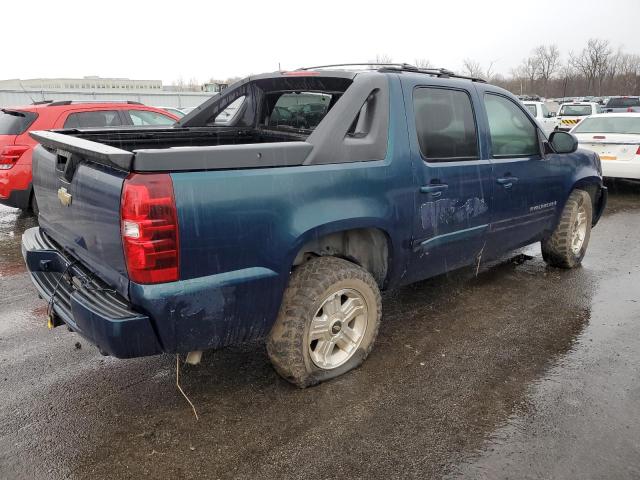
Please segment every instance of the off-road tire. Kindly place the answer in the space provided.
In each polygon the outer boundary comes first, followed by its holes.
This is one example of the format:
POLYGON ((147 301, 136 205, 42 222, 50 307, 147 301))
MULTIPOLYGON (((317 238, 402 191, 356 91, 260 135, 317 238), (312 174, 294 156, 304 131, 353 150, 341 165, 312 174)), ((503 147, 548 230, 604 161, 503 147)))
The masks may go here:
POLYGON ((575 189, 570 195, 563 209, 558 225, 551 235, 541 241, 543 258, 547 264, 556 267, 569 269, 579 266, 586 252, 589 243, 593 214, 592 200, 588 192, 583 190, 575 189), (574 252, 572 248, 572 241, 578 218, 578 213, 582 206, 584 209, 587 219, 586 224, 586 231, 582 245, 578 252, 574 252))
POLYGON ((317 257, 296 268, 292 274, 281 305, 278 317, 267 339, 267 351, 274 368, 283 378, 301 388, 307 387, 338 376, 357 367, 366 359, 374 344, 379 328, 382 308, 379 288, 371 274, 359 266, 346 260, 334 257, 317 257), (315 365, 309 352, 308 332, 314 316, 326 298, 334 292, 345 288, 356 290, 365 300, 367 307, 367 326, 359 346, 346 363, 332 369, 322 369, 315 365))

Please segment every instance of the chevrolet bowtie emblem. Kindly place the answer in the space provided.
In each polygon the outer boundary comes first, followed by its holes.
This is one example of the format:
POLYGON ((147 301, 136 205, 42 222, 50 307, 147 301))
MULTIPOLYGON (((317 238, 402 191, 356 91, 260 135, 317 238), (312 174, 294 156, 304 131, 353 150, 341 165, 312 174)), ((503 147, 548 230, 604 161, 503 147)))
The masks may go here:
POLYGON ((60 187, 57 192, 57 194, 58 198, 63 206, 70 206, 72 202, 72 194, 68 193, 66 188, 64 187, 60 187))

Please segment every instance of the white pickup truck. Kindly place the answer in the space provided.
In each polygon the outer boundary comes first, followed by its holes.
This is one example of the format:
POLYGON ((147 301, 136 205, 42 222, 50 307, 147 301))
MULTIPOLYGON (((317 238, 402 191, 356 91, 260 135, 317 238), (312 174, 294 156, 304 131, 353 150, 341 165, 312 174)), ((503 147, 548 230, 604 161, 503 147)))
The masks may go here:
POLYGON ((558 127, 558 121, 554 113, 548 109, 544 102, 538 101, 523 101, 523 103, 529 111, 535 118, 542 127, 544 132, 549 135, 558 127))
POLYGON ((558 125, 558 130, 569 131, 588 116, 600 113, 602 113, 602 108, 598 103, 592 102, 574 102, 570 103, 565 103, 561 105, 557 115, 558 125))

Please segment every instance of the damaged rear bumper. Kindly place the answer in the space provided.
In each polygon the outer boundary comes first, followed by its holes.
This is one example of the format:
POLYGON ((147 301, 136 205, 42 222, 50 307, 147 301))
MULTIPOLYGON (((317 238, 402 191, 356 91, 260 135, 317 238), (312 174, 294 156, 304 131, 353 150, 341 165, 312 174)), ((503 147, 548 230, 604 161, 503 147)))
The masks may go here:
POLYGON ((151 323, 149 317, 134 310, 125 299, 93 276, 90 272, 65 254, 61 250, 39 227, 28 229, 22 236, 22 252, 33 283, 44 300, 52 303, 53 314, 90 342, 94 344, 104 353, 120 358, 128 358, 152 355, 161 353, 162 349, 151 323))

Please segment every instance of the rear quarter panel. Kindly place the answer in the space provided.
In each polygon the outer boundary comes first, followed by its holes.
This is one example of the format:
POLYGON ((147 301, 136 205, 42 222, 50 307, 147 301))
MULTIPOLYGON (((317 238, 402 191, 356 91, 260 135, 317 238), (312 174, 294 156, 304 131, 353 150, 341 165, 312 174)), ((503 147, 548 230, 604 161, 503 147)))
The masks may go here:
POLYGON ((387 282, 392 285, 401 275, 406 261, 403 248, 412 234, 413 182, 402 99, 399 92, 391 102, 389 139, 386 159, 376 161, 247 170, 172 173, 172 178, 179 219, 181 260, 181 289, 177 292, 161 292, 162 286, 143 287, 132 284, 132 299, 144 298, 150 311, 172 316, 167 322, 157 321, 157 327, 166 349, 182 351, 226 345, 265 336, 275 320, 296 254, 305 243, 322 235, 354 228, 377 227, 388 234, 391 262, 387 282))

